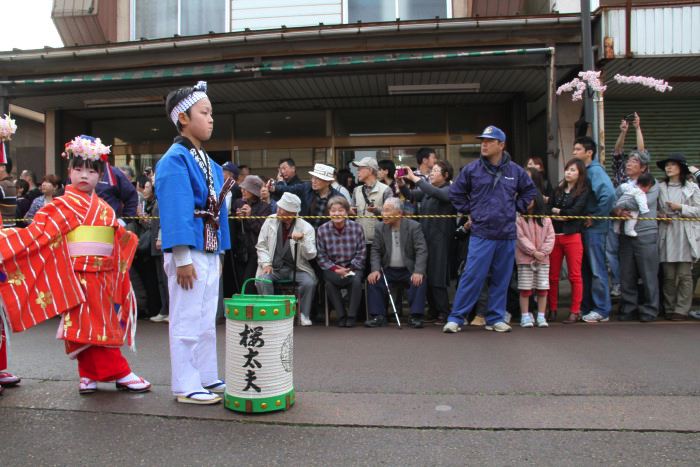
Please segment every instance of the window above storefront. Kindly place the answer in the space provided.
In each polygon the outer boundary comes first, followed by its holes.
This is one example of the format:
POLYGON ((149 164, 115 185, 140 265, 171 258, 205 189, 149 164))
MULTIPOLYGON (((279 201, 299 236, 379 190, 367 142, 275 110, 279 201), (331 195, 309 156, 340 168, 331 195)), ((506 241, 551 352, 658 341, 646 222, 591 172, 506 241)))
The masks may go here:
POLYGON ((230 0, 132 0, 131 37, 133 41, 142 38, 151 39, 171 37, 176 34, 184 36, 228 32, 227 19, 230 8, 230 0))
POLYGON ((445 114, 443 108, 429 107, 418 107, 412 108, 407 107, 403 108, 393 108, 341 109, 334 113, 335 136, 408 136, 418 134, 441 133, 445 131, 445 114))
POLYGON ((348 22, 353 23, 358 21, 367 22, 393 21, 397 18, 404 20, 409 20, 426 19, 438 17, 443 18, 447 18, 451 17, 452 4, 451 0, 347 0, 348 22))

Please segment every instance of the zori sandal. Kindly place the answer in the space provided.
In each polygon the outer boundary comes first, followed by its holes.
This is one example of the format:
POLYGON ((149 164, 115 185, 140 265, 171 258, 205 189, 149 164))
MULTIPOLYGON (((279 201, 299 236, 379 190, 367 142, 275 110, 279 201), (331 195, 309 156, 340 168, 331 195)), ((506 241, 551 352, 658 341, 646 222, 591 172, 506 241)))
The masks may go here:
POLYGON ((217 381, 209 385, 203 387, 213 393, 221 394, 225 392, 226 386, 225 382, 222 380, 217 380, 217 381))
POLYGON ((81 377, 79 384, 79 394, 84 395, 91 394, 97 391, 97 382, 85 377, 81 377))
POLYGON ((4 387, 11 387, 15 386, 20 383, 21 380, 22 379, 8 372, 0 372, 0 385, 4 387))
POLYGON ((118 390, 131 392, 138 393, 148 392, 151 388, 151 383, 142 378, 132 373, 126 377, 116 381, 116 387, 118 390))
POLYGON ((177 401, 181 403, 204 405, 211 405, 219 403, 222 399, 217 395, 209 391, 198 391, 183 395, 177 395, 177 401))

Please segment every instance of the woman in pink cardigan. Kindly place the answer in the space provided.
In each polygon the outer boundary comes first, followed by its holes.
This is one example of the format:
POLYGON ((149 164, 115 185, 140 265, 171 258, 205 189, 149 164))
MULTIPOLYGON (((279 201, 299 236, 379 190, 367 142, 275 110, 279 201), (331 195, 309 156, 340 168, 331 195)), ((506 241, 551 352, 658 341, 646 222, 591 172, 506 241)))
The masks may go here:
MULTIPOLYGON (((538 310, 536 322, 537 327, 543 328, 548 327, 545 315, 549 285, 549 256, 553 249, 555 241, 555 233, 551 220, 547 218, 525 218, 519 215, 516 221, 517 231, 517 238, 515 255, 518 273, 518 287, 520 291, 521 327, 531 329, 534 325, 533 315, 529 312, 529 303, 532 290, 536 289, 538 310)), ((528 214, 545 215, 545 204, 542 196, 539 192, 528 208, 528 214)))

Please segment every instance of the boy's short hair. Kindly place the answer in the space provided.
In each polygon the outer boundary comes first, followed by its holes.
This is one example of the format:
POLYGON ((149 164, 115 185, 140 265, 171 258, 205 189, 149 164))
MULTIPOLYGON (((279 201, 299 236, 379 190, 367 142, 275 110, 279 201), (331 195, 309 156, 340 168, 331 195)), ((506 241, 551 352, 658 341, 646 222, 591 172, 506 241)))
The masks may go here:
MULTIPOLYGON (((182 101, 188 96, 194 92, 194 87, 184 87, 179 89, 172 91, 167 95, 165 105, 166 115, 169 121, 170 119, 170 115, 174 108, 182 101)), ((178 132, 182 132, 182 127, 178 119, 175 123, 178 132)), ((187 109, 184 113, 190 117, 190 109, 187 109)))
POLYGON ((434 149, 432 148, 431 148, 424 147, 419 149, 416 155, 417 165, 421 165, 424 159, 427 159, 430 155, 431 154, 436 154, 434 149))
POLYGON ((639 176, 637 180, 637 184, 638 186, 649 187, 653 186, 655 184, 655 180, 653 176, 649 173, 643 173, 643 174, 639 176))

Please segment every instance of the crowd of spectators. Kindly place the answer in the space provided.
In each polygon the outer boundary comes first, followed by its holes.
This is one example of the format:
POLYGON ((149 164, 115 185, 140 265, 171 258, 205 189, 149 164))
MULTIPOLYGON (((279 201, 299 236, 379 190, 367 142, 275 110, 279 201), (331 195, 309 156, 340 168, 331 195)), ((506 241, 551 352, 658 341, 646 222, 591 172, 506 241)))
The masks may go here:
MULTIPOLYGON (((481 135, 481 157, 455 173, 451 165, 426 147, 416 153, 416 167, 398 166, 393 161, 364 157, 341 171, 326 163, 315 163, 308 182, 300 180, 294 159, 280 160, 277 177, 269 178, 251 174, 249 168, 228 162, 223 165, 225 177, 237 180, 226 201, 233 247, 222 259, 221 297, 239 293, 246 279, 261 278, 244 293, 275 294, 285 285, 300 296, 300 325, 309 326, 326 306, 335 311, 339 327, 354 327, 362 315, 368 328, 386 326, 390 292, 401 309, 401 294, 406 291, 411 328, 421 328, 427 323, 443 324, 443 332, 457 332, 468 322, 499 332, 510 331, 510 321, 519 315, 521 327, 544 327, 557 319, 566 324, 606 322, 611 318, 613 299, 618 299, 617 320, 653 321, 662 316, 672 320, 700 319, 700 313, 691 311, 694 289, 700 274, 700 223, 678 220, 700 217, 700 169, 689 165, 682 154, 674 153, 656 163, 665 176, 657 181, 650 172, 651 157, 644 144, 639 115, 632 121, 622 120, 612 159, 612 178, 598 162, 596 142, 587 137, 577 138, 560 182, 550 185, 542 158, 531 156, 521 168, 508 155, 504 131, 489 125, 481 135), (559 317, 559 293, 564 259, 571 290, 569 313, 559 317), (634 127, 636 148, 625 153, 624 145, 630 126, 634 127), (451 307, 448 291, 458 278, 451 307), (604 218, 612 215, 625 220, 612 222, 604 218)), ((157 322, 168 321, 168 294, 161 251, 158 201, 154 195, 154 171, 150 166, 139 176, 129 166, 112 169, 113 179, 106 174, 96 190, 139 237, 138 253, 130 273, 139 304, 139 316, 157 322)), ((49 173, 37 184, 35 175, 26 169, 15 182, 11 179, 12 164, 0 164, 0 208, 7 227, 28 225, 37 211, 63 192, 60 179, 49 173)))

